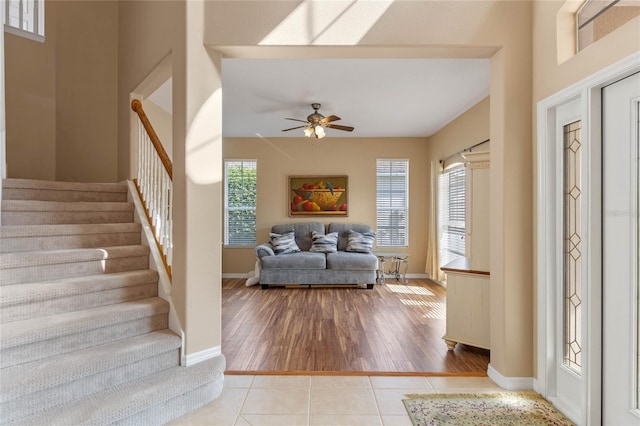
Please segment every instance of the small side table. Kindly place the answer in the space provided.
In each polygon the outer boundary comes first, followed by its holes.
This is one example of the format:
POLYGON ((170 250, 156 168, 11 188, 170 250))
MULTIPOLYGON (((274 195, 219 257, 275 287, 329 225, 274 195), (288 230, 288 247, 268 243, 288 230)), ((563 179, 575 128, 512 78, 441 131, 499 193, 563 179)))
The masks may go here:
POLYGON ((377 282, 380 284, 385 284, 385 276, 393 276, 397 280, 405 284, 407 284, 406 274, 409 266, 408 258, 411 254, 403 253, 378 252, 374 253, 378 258, 377 282))

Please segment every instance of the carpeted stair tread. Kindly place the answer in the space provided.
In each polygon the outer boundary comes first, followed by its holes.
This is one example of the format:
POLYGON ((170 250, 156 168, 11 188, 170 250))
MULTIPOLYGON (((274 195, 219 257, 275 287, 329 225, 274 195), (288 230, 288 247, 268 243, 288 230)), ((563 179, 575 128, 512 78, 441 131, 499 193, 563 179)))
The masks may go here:
POLYGON ((179 367, 181 338, 169 330, 169 303, 158 297, 158 272, 149 269, 150 248, 143 244, 142 226, 134 220, 136 206, 128 199, 138 195, 129 191, 129 184, 76 183, 12 179, 4 179, 2 185, 0 245, 0 424, 59 425, 106 424, 160 425, 196 409, 217 398, 222 390, 225 362, 221 355, 191 367, 179 367))
POLYGON ((139 300, 66 313, 20 321, 6 323, 1 325, 0 346, 4 349, 15 347, 68 335, 81 333, 117 324, 133 321, 137 319, 168 313, 169 307, 168 303, 160 298, 154 297, 139 300))
MULTIPOLYGON (((174 399, 187 395, 192 391, 203 387, 213 382, 218 382, 221 387, 225 365, 224 357, 220 356, 189 367, 174 367, 145 377, 138 380, 120 385, 88 396, 75 402, 44 411, 39 414, 22 419, 15 423, 21 425, 107 425, 115 423, 128 424, 127 420, 155 406, 159 407, 157 411, 161 411, 163 405, 174 399)), ((143 421, 138 417, 134 423, 148 425, 165 423, 168 419, 160 419, 148 418, 143 421)), ((218 395, 211 395, 211 400, 218 395)), ((182 404, 189 405, 186 400, 182 404)))
POLYGON ((0 227, 0 253, 20 252, 82 248, 92 248, 108 246, 131 245, 141 244, 141 225, 137 223, 107 223, 105 224, 80 224, 14 225, 0 227))
POLYGON ((133 212, 133 204, 126 202, 75 202, 53 201, 27 200, 2 200, 2 210, 5 212, 133 212))
POLYGON ((0 227, 0 238, 42 237, 59 236, 100 234, 130 232, 141 232, 141 225, 137 223, 107 223, 105 224, 56 224, 34 225, 16 225, 0 227))
MULTIPOLYGON (((181 342, 181 338, 168 330, 162 330, 83 350, 65 354, 29 363, 6 368, 2 370, 3 379, 0 383, 0 403, 12 400, 21 396, 72 381, 79 380, 92 375, 129 364, 155 355, 160 353, 179 349, 181 342)), ((176 366, 179 357, 176 350, 176 366)))
POLYGON ((2 225, 24 225, 102 223, 122 223, 133 222, 133 216, 134 208, 133 204, 124 201, 110 202, 93 202, 83 201, 79 202, 18 200, 2 200, 3 214, 1 220, 2 225))
POLYGON ((17 190, 21 190, 22 193, 27 193, 31 190, 54 192, 58 191, 84 193, 88 192, 97 193, 104 193, 106 194, 113 193, 124 196, 126 200, 127 189, 127 185, 123 183, 88 183, 70 182, 48 181, 25 179, 8 178, 3 180, 3 198, 8 199, 5 193, 17 190))
POLYGON ((78 295, 124 287, 135 286, 150 283, 156 283, 158 278, 157 272, 150 270, 139 270, 84 277, 80 277, 44 282, 9 285, 3 287, 0 293, 0 309, 19 304, 38 302, 58 298, 78 295))
POLYGON ((19 268, 67 263, 81 262, 122 258, 145 255, 149 252, 148 247, 141 245, 129 245, 127 246, 119 246, 96 248, 52 250, 29 252, 5 253, 0 255, 0 270, 6 269, 19 268))

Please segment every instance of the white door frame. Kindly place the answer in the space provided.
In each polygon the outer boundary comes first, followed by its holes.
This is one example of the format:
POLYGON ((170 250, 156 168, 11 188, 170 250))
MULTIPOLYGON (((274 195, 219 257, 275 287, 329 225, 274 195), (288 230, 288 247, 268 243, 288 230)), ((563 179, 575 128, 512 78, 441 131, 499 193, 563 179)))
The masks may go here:
POLYGON ((577 424, 601 424, 601 293, 601 218, 601 87, 640 71, 640 51, 630 56, 594 74, 539 102, 537 106, 537 185, 536 189, 537 223, 536 281, 537 295, 537 368, 534 389, 552 402, 561 411, 577 424), (583 395, 584 407, 572 407, 557 398, 556 391, 556 353, 555 332, 557 313, 556 288, 562 281, 562 247, 557 243, 562 237, 562 200, 557 197, 562 182, 557 173, 558 163, 556 136, 556 108, 576 99, 580 99, 582 114, 582 139, 587 161, 583 165, 589 170, 582 194, 588 198, 584 229, 588 230, 585 236, 583 255, 586 266, 583 287, 584 304, 582 314, 586 335, 583 344, 583 395))

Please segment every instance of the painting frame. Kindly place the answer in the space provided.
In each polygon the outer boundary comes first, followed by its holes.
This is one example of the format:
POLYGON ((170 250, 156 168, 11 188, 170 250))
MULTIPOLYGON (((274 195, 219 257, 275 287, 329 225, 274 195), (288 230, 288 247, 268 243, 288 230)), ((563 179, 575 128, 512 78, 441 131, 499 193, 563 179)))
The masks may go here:
POLYGON ((292 175, 288 177, 288 204, 287 208, 289 217, 320 216, 342 216, 346 217, 349 215, 348 192, 348 175, 292 175))

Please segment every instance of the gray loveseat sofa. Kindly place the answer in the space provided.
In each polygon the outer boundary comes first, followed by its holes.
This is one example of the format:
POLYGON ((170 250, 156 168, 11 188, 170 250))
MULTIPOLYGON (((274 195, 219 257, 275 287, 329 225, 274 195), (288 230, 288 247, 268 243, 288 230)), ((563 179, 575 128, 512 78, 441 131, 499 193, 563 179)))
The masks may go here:
POLYGON ((282 254, 276 254, 275 247, 271 242, 257 246, 255 250, 260 265, 259 280, 263 290, 272 285, 294 284, 311 285, 351 284, 366 285, 368 289, 372 289, 376 281, 376 273, 378 266, 378 258, 370 252, 366 253, 367 247, 358 247, 353 244, 354 237, 368 235, 371 246, 374 235, 371 228, 366 225, 338 223, 330 223, 325 231, 325 225, 318 222, 301 222, 273 226, 271 230, 272 242, 274 235, 285 235, 293 230, 295 237, 295 242, 300 251, 282 254), (312 236, 316 237, 316 243, 321 239, 319 235, 334 237, 333 233, 337 233, 337 246, 333 252, 317 252, 311 251, 314 243, 312 236))

